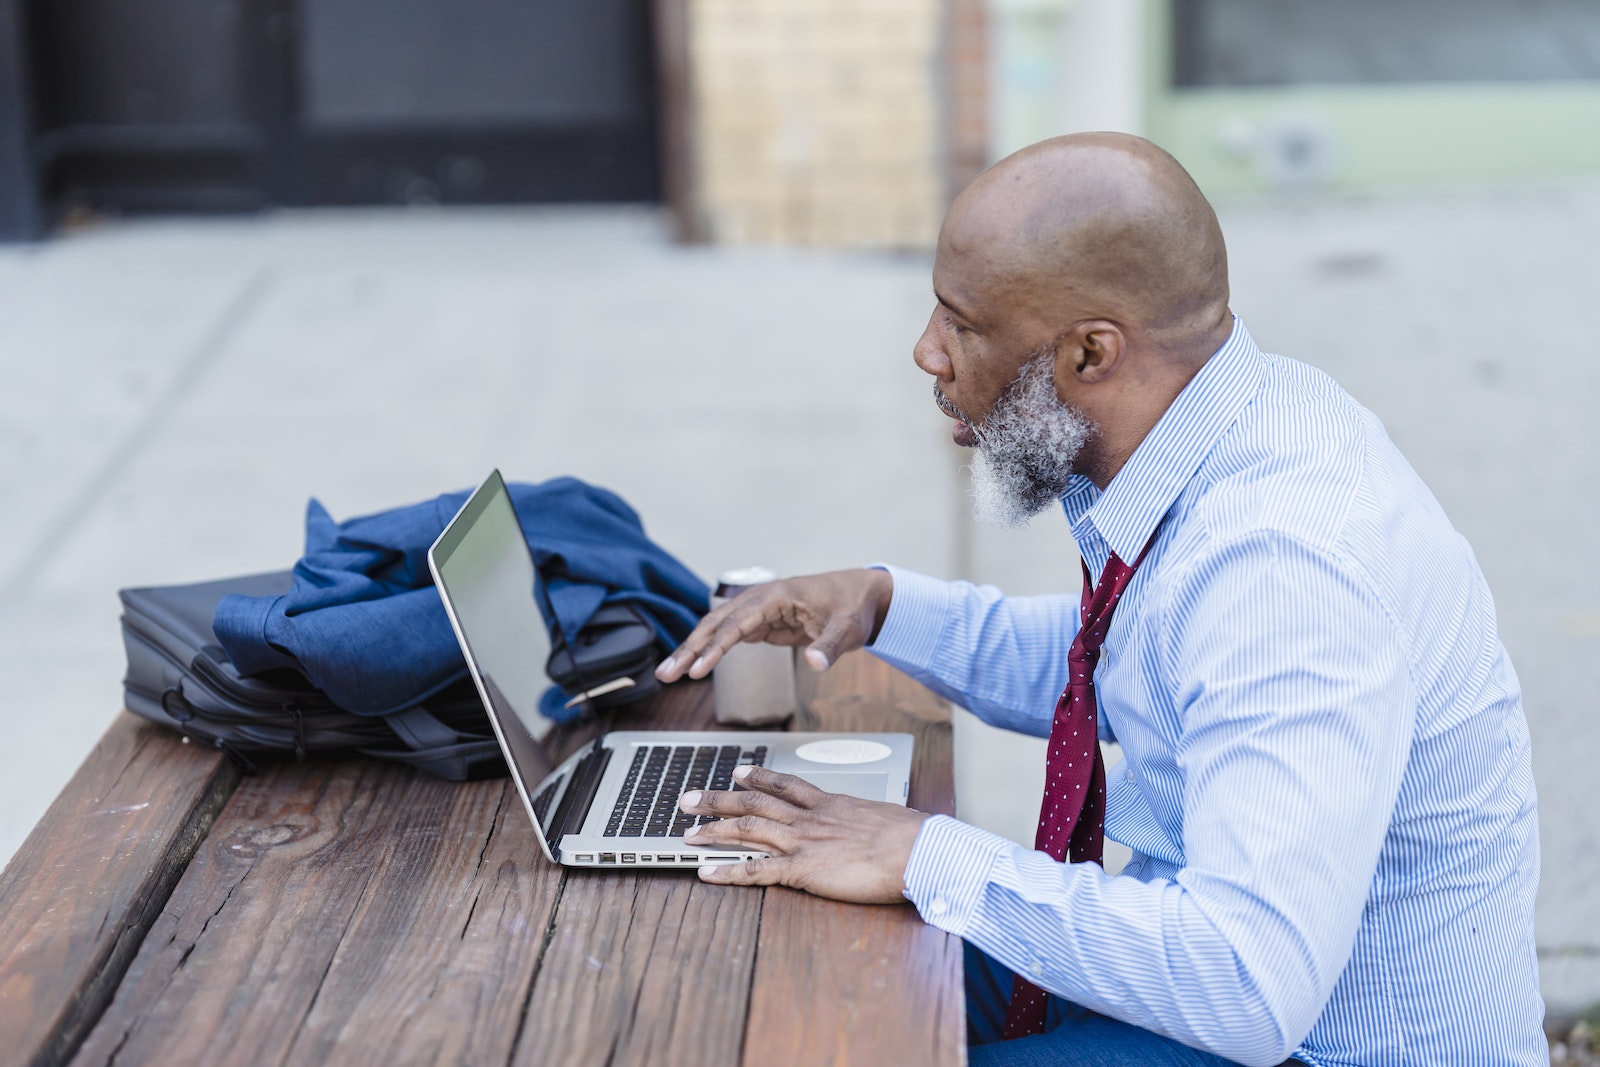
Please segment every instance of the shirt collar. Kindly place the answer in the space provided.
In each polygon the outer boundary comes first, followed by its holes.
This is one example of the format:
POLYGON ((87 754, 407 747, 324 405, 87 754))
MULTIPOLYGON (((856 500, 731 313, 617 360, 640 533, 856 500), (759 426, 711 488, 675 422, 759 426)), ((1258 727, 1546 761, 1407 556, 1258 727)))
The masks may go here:
POLYGON ((1078 543, 1082 544, 1092 529, 1120 559, 1131 563, 1148 543, 1160 522, 1220 438, 1260 386, 1264 357, 1237 315, 1231 335, 1183 389, 1103 492, 1084 476, 1074 476, 1061 500, 1078 543))

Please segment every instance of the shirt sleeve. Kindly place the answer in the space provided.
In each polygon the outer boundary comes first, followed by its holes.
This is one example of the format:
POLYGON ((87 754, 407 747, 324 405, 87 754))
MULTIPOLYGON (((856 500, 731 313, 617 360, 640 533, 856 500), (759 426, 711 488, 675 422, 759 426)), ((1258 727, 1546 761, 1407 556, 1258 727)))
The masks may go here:
POLYGON ((1067 654, 1078 629, 1078 596, 1005 597, 996 587, 943 581, 889 565, 873 565, 890 573, 895 584, 888 614, 869 651, 993 725, 1038 736, 1048 735, 1054 707, 1068 677, 1067 654))
POLYGON ((1184 861, 1172 879, 1111 877, 1095 864, 1064 864, 948 818, 928 819, 919 835, 906 871, 906 894, 927 922, 961 936, 1053 994, 1244 1064, 1276 1064, 1293 1054, 1320 1014, 1350 956, 1410 748, 1416 699, 1398 630, 1357 567, 1325 551, 1276 536, 1245 539, 1208 554, 1154 612, 1168 658, 1162 669, 1179 717, 1184 861))

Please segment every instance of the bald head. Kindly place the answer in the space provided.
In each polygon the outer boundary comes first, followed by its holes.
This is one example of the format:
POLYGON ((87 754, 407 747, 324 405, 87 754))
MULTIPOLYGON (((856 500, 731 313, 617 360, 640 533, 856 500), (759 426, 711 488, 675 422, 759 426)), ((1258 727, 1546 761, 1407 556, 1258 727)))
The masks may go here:
POLYGON ((1058 137, 1023 149, 987 170, 957 198, 944 223, 939 246, 941 272, 960 279, 973 296, 1000 294, 1041 318, 1067 323, 1084 318, 1111 320, 1142 342, 1161 349, 1211 351, 1206 344, 1229 317, 1226 251, 1215 214, 1194 182, 1173 157, 1144 139, 1122 134, 1096 133, 1058 137))
POLYGON ((1060 492, 1073 471, 1105 487, 1181 391, 1232 333, 1225 248, 1214 212, 1190 177, 1172 157, 1144 139, 1118 134, 1084 134, 1051 139, 1018 152, 990 168, 956 199, 943 225, 934 264, 935 309, 912 354, 920 367, 934 378, 940 405, 956 421, 954 440, 1015 460, 1030 491, 1010 494, 1024 511, 1060 492), (1013 447, 1002 447, 998 428, 1014 422, 1013 447), (1059 452, 1047 476, 1039 457, 1059 452))

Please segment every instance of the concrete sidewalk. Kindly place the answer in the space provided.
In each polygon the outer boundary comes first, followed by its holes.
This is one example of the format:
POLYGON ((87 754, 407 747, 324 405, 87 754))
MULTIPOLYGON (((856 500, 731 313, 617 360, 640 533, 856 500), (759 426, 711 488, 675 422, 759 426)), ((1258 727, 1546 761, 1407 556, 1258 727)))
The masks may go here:
MULTIPOLYGON (((32 248, 0 248, 0 501, 0 673, 12 711, 0 764, 0 859, 11 854, 117 708, 122 666, 115 589, 285 567, 298 555, 305 497, 316 494, 340 518, 472 485, 493 464, 526 481, 569 472, 619 491, 640 510, 652 535, 702 574, 757 561, 791 574, 884 558, 942 575, 976 577, 1020 593, 1076 588, 1076 553, 1055 515, 1013 534, 970 524, 960 457, 908 353, 931 307, 927 258, 768 250, 682 249, 668 245, 653 211, 587 209, 283 214, 259 219, 138 223, 105 227, 32 248)), ((1600 736, 1589 666, 1600 652, 1600 565, 1582 548, 1600 516, 1600 435, 1593 412, 1600 371, 1585 317, 1595 293, 1587 258, 1600 241, 1600 186, 1541 191, 1224 207, 1239 310, 1263 346, 1323 366, 1378 413, 1479 553, 1526 689, 1541 799, 1545 864, 1539 927, 1548 1000, 1564 1009, 1600 999, 1599 845, 1589 794, 1600 736)), ((1011 761, 1043 775, 1034 748, 983 741, 958 773, 964 816, 1023 836, 1036 815, 1037 786, 998 792, 984 783, 1019 780, 1011 761)))

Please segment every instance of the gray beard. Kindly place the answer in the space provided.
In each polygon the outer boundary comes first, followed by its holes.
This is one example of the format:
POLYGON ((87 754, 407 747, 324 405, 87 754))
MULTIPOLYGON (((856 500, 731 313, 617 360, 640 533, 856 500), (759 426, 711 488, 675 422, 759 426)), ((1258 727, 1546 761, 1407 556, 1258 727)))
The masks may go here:
POLYGON ((971 468, 974 518, 999 527, 1018 528, 1059 500, 1076 471, 1075 462, 1086 443, 1098 429, 1085 415, 1060 400, 1054 385, 1054 349, 1032 356, 1002 395, 981 428, 971 423, 978 450, 971 468))

